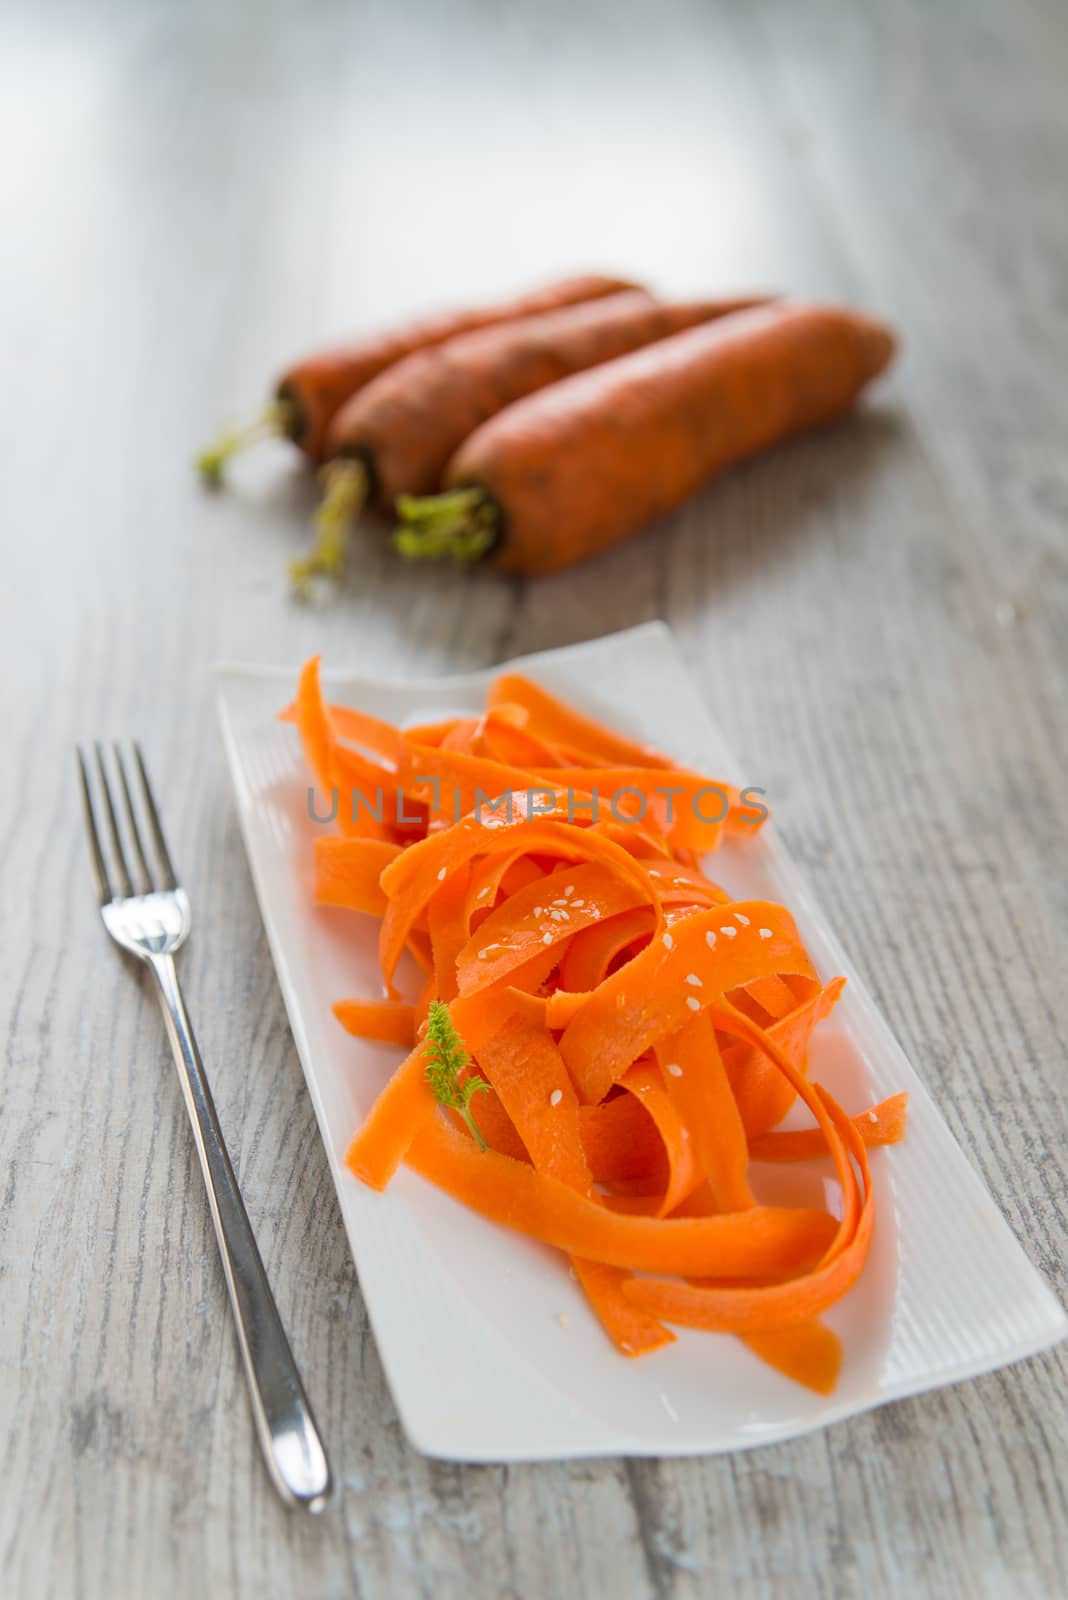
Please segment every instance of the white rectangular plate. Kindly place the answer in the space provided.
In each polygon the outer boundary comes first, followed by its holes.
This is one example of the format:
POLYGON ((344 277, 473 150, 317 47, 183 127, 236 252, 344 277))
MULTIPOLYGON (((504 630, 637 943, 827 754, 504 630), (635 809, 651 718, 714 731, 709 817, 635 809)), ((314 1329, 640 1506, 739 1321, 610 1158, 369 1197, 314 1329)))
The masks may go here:
MULTIPOLYGON (((560 1254, 478 1217, 403 1168, 383 1196, 365 1189, 343 1166, 348 1142, 402 1052, 346 1036, 329 1010, 338 997, 382 994, 376 954, 377 924, 359 914, 314 906, 311 890, 312 822, 307 807, 308 779, 294 730, 274 720, 294 689, 297 670, 223 667, 218 674, 220 718, 248 855, 291 1026, 325 1144, 367 1309, 404 1427, 416 1448, 436 1458, 495 1462, 603 1455, 676 1455, 727 1451, 790 1438, 870 1407, 1006 1365, 1049 1346, 1068 1333, 1068 1320, 958 1148, 930 1098, 845 958, 773 828, 715 856, 714 876, 738 898, 764 897, 788 904, 821 975, 846 974, 846 996, 813 1040, 811 1069, 852 1111, 902 1089, 911 1095, 906 1143, 873 1155, 879 1222, 864 1278, 827 1319, 843 1337, 846 1355, 838 1389, 830 1399, 809 1393, 767 1367, 731 1338, 681 1330, 676 1344, 635 1362, 618 1356, 591 1315, 560 1254)), ((718 779, 759 781, 737 771, 662 623, 514 662, 548 688, 631 735, 718 779)), ((400 724, 479 709, 493 672, 396 684, 326 673, 330 696, 400 724)))

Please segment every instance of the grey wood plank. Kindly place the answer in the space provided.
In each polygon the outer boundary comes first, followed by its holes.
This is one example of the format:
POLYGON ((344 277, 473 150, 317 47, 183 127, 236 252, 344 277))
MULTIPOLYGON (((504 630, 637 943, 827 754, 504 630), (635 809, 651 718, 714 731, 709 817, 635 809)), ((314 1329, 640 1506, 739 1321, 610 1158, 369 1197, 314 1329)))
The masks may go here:
POLYGON ((0 78, 2 395, 0 490, 7 567, 0 638, 10 779, 3 792, 2 1087, 0 1573, 16 1596, 242 1594, 701 1596, 711 1592, 1048 1596, 1068 1560, 1063 1353, 856 1420, 823 1435, 729 1459, 465 1469, 422 1461, 403 1440, 369 1331, 256 910, 213 725, 208 663, 222 656, 296 662, 312 650, 381 673, 460 670, 663 615, 893 1024, 1027 1249, 1063 1297, 1067 879, 1068 568, 1066 210, 1068 18, 1039 0, 837 4, 519 4, 128 7, 114 0, 76 0, 48 8, 6 7, 0 78), (681 292, 755 284, 867 303, 900 323, 906 341, 896 375, 861 416, 734 473, 643 540, 542 585, 401 570, 370 527, 343 595, 303 609, 288 600, 281 569, 303 531, 315 490, 279 447, 238 464, 227 497, 200 494, 187 461, 217 417, 254 403, 278 362, 321 337, 587 264, 623 268, 681 292), (197 914, 183 975, 251 1214, 343 1484, 339 1506, 314 1526, 283 1515, 258 1465, 198 1176, 152 999, 93 927, 70 764, 74 739, 133 731, 145 738, 197 914))

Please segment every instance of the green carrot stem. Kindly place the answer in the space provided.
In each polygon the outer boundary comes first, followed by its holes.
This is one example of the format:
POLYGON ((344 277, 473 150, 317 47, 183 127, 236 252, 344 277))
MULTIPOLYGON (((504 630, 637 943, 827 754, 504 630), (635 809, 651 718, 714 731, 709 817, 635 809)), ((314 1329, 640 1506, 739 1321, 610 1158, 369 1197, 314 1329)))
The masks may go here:
POLYGON ((234 455, 259 439, 290 434, 294 426, 295 410, 292 401, 283 398, 272 401, 251 423, 235 429, 223 429, 214 444, 203 449, 195 458, 196 467, 207 484, 216 487, 221 483, 225 464, 234 455))
MULTIPOLYGON (((479 1149, 484 1152, 488 1149, 488 1145, 471 1112, 469 1104, 466 1104, 459 1108, 460 1114, 468 1128, 479 1149)), ((489 1088, 488 1084, 480 1083, 480 1087, 489 1088)))
POLYGON ((339 457, 327 463, 320 475, 325 491, 315 517, 316 538, 308 555, 290 563, 290 575, 299 593, 305 593, 311 581, 316 576, 338 581, 344 573, 353 526, 368 498, 369 478, 366 464, 359 458, 339 457))
POLYGON ((458 565, 473 564, 486 555, 499 540, 501 527, 500 509, 488 492, 476 486, 427 497, 398 496, 396 509, 400 520, 393 534, 394 546, 405 559, 450 559, 458 565))
POLYGON ((489 1091, 490 1085, 481 1075, 469 1072, 471 1060, 461 1037, 453 1024, 447 1003, 435 1001, 429 1007, 425 1045, 426 1059, 426 1080, 438 1103, 459 1113, 480 1150, 485 1151, 488 1145, 470 1110, 470 1102, 476 1093, 489 1091))

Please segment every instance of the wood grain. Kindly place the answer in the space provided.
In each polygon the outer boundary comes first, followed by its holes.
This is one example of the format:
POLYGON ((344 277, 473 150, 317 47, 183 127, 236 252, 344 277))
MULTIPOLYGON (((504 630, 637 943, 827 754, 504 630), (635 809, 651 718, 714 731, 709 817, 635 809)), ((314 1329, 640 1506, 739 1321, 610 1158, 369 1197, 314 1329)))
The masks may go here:
POLYGON ((214 729, 208 664, 220 657, 297 661, 308 651, 388 674, 465 668, 664 616, 745 763, 771 794, 791 845, 957 1135, 1039 1267, 1065 1295, 1068 765, 1068 321, 1066 217, 1068 14, 1043 0, 928 0, 570 3, 124 5, 118 0, 6 8, 0 78, 4 247, 0 255, 5 710, 3 1016, 0 1585, 14 1597, 319 1594, 376 1596, 1053 1595, 1068 1563, 1064 1352, 789 1443, 726 1459, 462 1469, 420 1460, 402 1438, 366 1320, 255 906, 214 729), (862 416, 740 470, 639 542, 541 585, 401 570, 370 529, 345 593, 311 609, 290 603, 281 577, 314 495, 281 447, 239 464, 228 497, 199 493, 188 460, 218 418, 256 403, 273 368, 322 336, 586 266, 626 270, 683 294, 760 287, 847 298, 896 320, 906 342, 898 372, 862 416), (196 912, 183 978, 251 1214, 343 1486, 339 1506, 315 1525, 284 1515, 257 1461, 207 1210, 156 1009, 94 924, 73 781, 74 739, 135 732, 146 741, 196 912))

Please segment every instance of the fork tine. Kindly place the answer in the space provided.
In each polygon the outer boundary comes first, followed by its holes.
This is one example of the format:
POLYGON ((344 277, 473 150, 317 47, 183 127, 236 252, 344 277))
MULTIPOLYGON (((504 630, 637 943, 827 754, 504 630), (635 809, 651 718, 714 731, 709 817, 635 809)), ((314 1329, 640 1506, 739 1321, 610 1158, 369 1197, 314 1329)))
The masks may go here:
POLYGON ((103 750, 98 741, 95 745, 96 759, 112 847, 119 876, 121 893, 125 897, 132 897, 134 891, 126 861, 117 819, 107 775, 103 750))
POLYGON ((153 875, 146 858, 121 748, 116 742, 113 747, 114 759, 119 775, 129 829, 143 884, 146 891, 150 893, 154 890, 153 875))
POLYGON ((86 762, 82 749, 78 747, 76 752, 80 771, 80 781, 93 877, 99 901, 103 905, 112 898, 111 890, 95 817, 86 762))
POLYGON ((143 796, 156 851, 164 871, 164 887, 168 889, 177 889, 178 883, 165 841, 161 821, 149 779, 142 751, 139 742, 133 741, 133 750, 140 777, 143 796))

